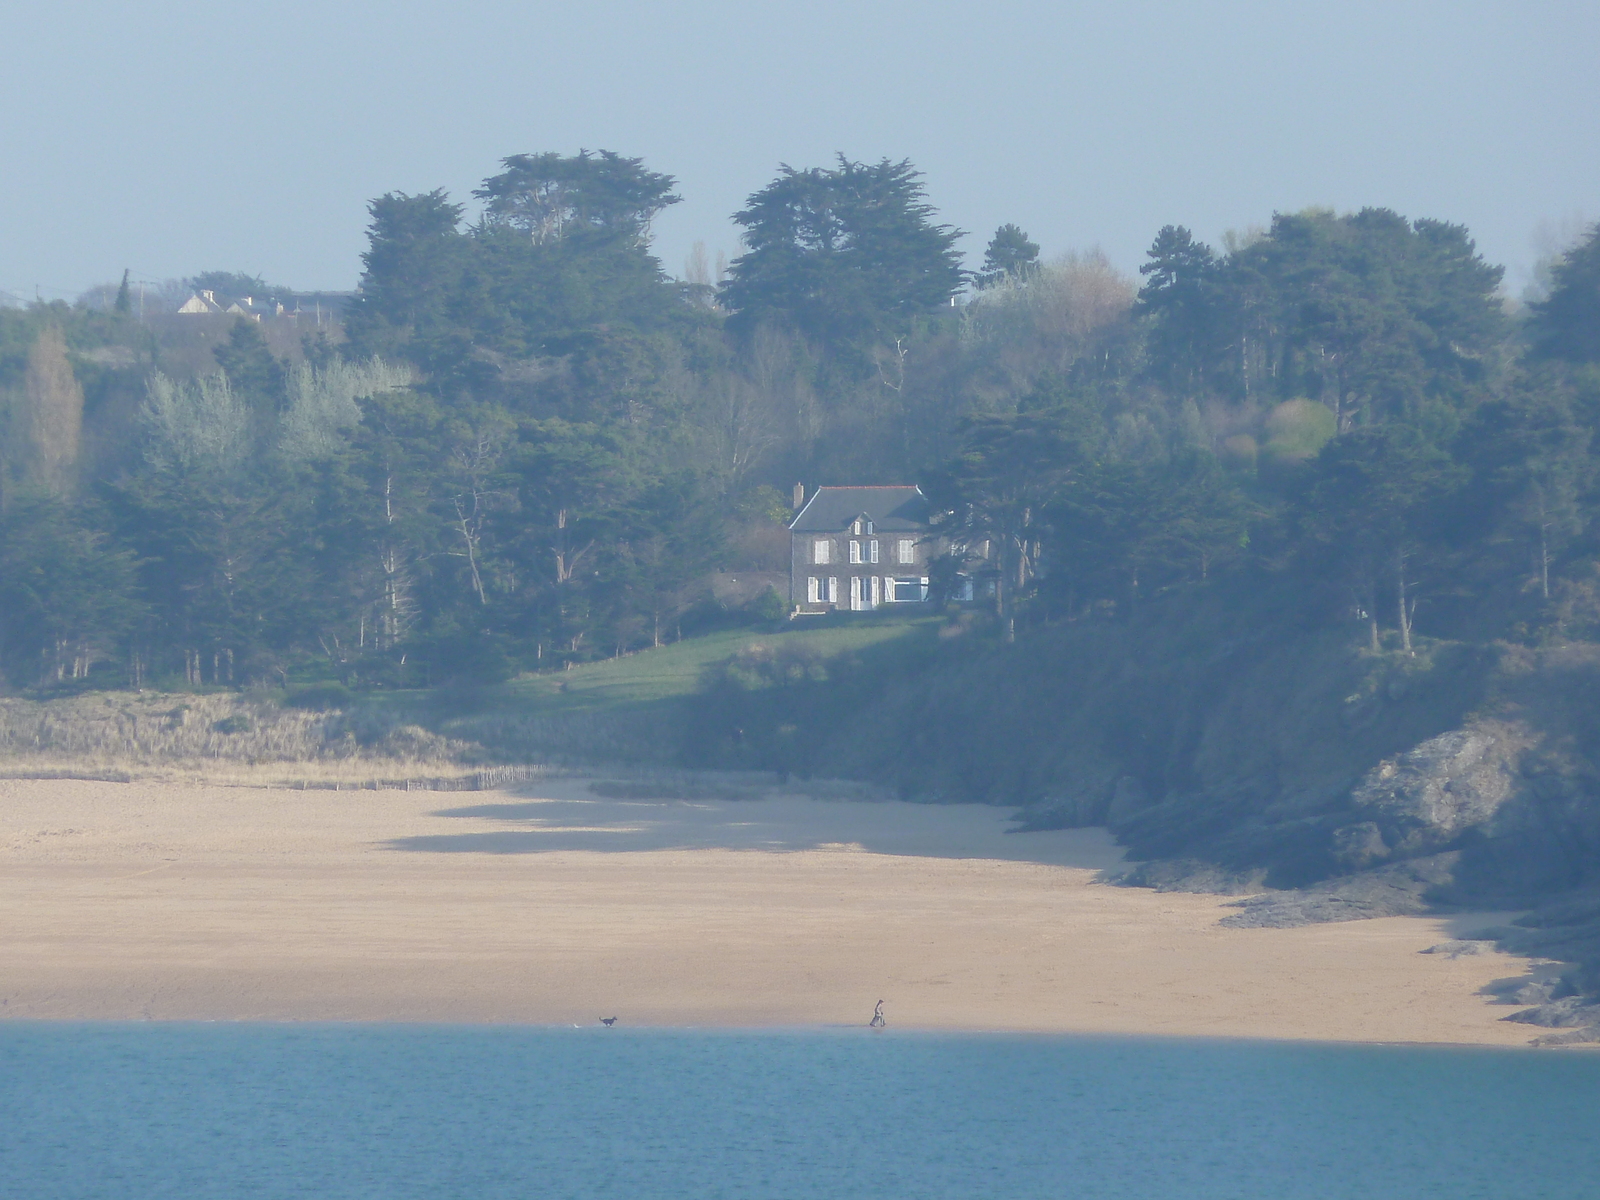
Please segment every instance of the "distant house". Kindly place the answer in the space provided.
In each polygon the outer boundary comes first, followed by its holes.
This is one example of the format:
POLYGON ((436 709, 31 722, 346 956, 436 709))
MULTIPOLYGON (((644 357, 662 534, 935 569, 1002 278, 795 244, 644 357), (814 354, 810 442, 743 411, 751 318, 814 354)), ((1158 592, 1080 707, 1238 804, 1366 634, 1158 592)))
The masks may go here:
MULTIPOLYGON (((194 294, 177 309, 178 313, 193 315, 230 315, 243 316, 259 321, 266 310, 264 306, 256 304, 252 296, 225 303, 218 300, 214 291, 207 289, 194 294)), ((278 310, 283 311, 280 304, 278 310)))
POLYGON ((289 306, 282 299, 247 296, 237 299, 219 298, 212 289, 197 291, 177 309, 177 313, 192 315, 240 315, 260 322, 264 316, 283 317, 298 325, 302 319, 313 321, 319 327, 336 319, 354 293, 342 292, 285 293, 289 306))
POLYGON ((216 300, 214 291, 205 290, 191 295, 177 310, 179 314, 196 315, 221 315, 225 310, 216 300))
POLYGON ((820 487, 801 506, 789 526, 791 534, 790 602, 796 615, 836 611, 869 611, 902 604, 926 602, 929 592, 928 561, 935 554, 928 502, 917 486, 820 487))

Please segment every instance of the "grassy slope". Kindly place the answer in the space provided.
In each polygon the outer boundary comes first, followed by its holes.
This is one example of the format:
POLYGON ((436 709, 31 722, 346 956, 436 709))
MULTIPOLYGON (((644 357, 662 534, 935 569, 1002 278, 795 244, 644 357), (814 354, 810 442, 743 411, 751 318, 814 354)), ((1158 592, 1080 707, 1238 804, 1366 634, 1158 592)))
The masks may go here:
POLYGON ((499 699, 506 707, 541 716, 593 711, 681 698, 696 691, 707 668, 750 646, 800 647, 823 658, 854 652, 904 636, 937 623, 937 618, 895 616, 797 620, 775 631, 734 630, 715 633, 605 661, 581 665, 565 672, 526 676, 501 688, 499 699))

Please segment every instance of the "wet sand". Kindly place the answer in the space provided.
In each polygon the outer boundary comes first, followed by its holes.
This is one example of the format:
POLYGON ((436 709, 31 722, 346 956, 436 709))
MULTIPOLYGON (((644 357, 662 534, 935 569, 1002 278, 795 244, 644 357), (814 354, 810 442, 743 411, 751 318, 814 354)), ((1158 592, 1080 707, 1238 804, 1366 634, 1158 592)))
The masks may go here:
POLYGON ((729 1026, 865 1024, 879 998, 893 1027, 1525 1045, 1535 1030, 1499 1021, 1510 1011, 1476 994, 1490 980, 1524 974, 1526 962, 1494 953, 1454 958, 1419 951, 1505 915, 1388 919, 1281 930, 1219 929, 1226 899, 1115 887, 1097 881, 1122 860, 1103 829, 1011 834, 1007 811, 984 807, 814 801, 623 801, 594 797, 584 780, 563 779, 502 792, 304 791, 63 781, 0 781, 0 1017, 10 1018, 581 1023, 615 1015, 626 1025, 729 1026))

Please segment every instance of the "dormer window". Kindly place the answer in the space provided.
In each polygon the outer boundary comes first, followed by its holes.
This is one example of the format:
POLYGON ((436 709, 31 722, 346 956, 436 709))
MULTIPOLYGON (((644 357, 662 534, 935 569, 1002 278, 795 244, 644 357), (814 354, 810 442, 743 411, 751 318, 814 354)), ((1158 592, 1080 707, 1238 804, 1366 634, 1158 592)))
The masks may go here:
POLYGON ((861 519, 858 518, 853 522, 851 531, 854 536, 860 536, 863 532, 861 519))

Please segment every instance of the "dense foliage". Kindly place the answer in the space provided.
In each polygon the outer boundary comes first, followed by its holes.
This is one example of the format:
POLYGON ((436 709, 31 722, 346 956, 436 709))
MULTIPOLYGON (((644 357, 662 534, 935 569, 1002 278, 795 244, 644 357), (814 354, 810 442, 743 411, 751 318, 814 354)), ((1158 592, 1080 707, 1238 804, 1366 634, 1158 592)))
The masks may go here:
MULTIPOLYGON (((1594 425, 1600 420, 1600 230, 1555 267, 1549 299, 1513 315, 1464 228, 1380 211, 1287 213, 1219 253, 1176 226, 1158 232, 1138 285, 1092 253, 1045 261, 1020 227, 1003 225, 970 277, 908 162, 784 169, 735 216, 746 243, 720 290, 670 279, 650 252, 651 219, 677 200, 674 179, 611 152, 512 156, 476 193, 478 216, 440 191, 374 199, 360 287, 333 328, 291 317, 141 316, 123 287, 112 301, 0 311, 0 663, 11 686, 138 682, 238 685, 322 672, 359 687, 483 680, 646 646, 728 617, 708 582, 714 570, 785 571, 791 484, 922 482, 954 548, 936 567, 936 588, 953 597, 965 575, 1006 636, 1034 622, 1123 619, 1154 595, 1232 580, 1291 580, 1307 621, 1353 622, 1404 647, 1420 632, 1533 639, 1585 633, 1600 618, 1594 425)), ((262 281, 218 272, 202 281, 236 291, 262 281)), ((770 596, 745 615, 771 620, 770 596)))

